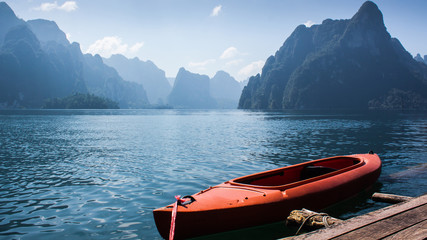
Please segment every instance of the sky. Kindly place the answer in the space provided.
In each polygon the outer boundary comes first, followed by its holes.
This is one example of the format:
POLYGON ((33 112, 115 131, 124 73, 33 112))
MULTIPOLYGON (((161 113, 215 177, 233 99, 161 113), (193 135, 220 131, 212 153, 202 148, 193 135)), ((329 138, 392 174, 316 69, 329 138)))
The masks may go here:
MULTIPOLYGON (((218 70, 223 70, 229 73, 238 81, 242 81, 260 72, 267 58, 275 53, 298 25, 304 24, 308 26, 319 24, 326 19, 350 19, 365 1, 361 0, 218 0, 5 0, 19 18, 26 20, 39 19, 54 20, 66 34, 70 42, 79 42, 83 53, 99 54, 107 58, 114 54, 122 54, 129 58, 137 57, 144 61, 150 60, 166 73, 166 77, 175 77, 181 66, 194 73, 205 74, 212 78, 218 70)), ((374 1, 383 14, 385 24, 391 36, 399 39, 404 47, 414 56, 419 52, 422 56, 427 55, 427 0, 378 0, 374 1)))

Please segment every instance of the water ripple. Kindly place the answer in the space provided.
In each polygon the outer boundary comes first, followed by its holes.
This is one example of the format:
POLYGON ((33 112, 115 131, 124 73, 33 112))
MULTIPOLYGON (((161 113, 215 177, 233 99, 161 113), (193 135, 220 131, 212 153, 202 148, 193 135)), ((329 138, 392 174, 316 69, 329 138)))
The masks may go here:
MULTIPOLYGON (((372 150, 379 153, 383 160, 383 173, 380 179, 382 191, 413 196, 427 189, 425 176, 416 174, 420 164, 427 162, 427 119, 425 115, 400 115, 344 114, 334 113, 328 114, 288 112, 213 111, 179 110, 119 110, 113 111, 27 111, 0 114, 0 238, 51 239, 65 238, 78 239, 160 239, 152 217, 152 209, 172 203, 175 195, 187 195, 239 176, 322 157, 365 152, 372 150)), ((376 208, 375 204, 366 204, 366 199, 354 208, 354 215, 366 208, 376 208)))

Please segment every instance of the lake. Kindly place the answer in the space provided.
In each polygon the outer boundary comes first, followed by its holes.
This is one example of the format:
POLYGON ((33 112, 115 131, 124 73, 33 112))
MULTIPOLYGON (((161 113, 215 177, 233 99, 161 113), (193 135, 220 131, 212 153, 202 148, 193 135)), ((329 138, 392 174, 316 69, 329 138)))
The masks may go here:
MULTIPOLYGON (((427 113, 377 112, 343 112, 301 111, 269 112, 234 110, 167 110, 0 110, 0 239, 160 239, 152 215, 152 210, 173 202, 175 195, 189 195, 239 176, 320 158, 373 151, 379 155, 383 163, 382 174, 372 191, 412 196, 416 196, 427 193, 427 113)), ((383 207, 388 204, 372 202, 367 193, 328 209, 328 213, 335 217, 348 218, 383 207)), ((243 238, 248 239, 274 239, 295 231, 284 227, 283 222, 266 226, 209 237, 209 239, 243 238)))

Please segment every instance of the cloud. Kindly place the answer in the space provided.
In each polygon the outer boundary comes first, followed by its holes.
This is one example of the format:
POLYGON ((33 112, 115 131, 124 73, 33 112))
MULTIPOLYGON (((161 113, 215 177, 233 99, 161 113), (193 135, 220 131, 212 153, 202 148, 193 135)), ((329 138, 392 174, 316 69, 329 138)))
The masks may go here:
POLYGON ((68 12, 76 10, 78 7, 76 2, 74 1, 66 1, 63 5, 59 6, 58 10, 63 10, 68 12))
POLYGON ((219 6, 214 7, 210 16, 214 16, 212 17, 217 16, 218 16, 222 8, 222 5, 217 5, 219 6))
POLYGON ((111 36, 109 37, 105 37, 102 39, 96 41, 91 45, 89 47, 86 52, 89 53, 94 54, 98 54, 104 57, 109 57, 113 54, 125 54, 128 48, 127 44, 122 43, 122 39, 116 36, 111 36))
POLYGON ((235 57, 239 52, 238 51, 235 47, 230 47, 228 48, 224 51, 220 57, 222 59, 227 59, 235 57))
POLYGON ((239 70, 238 75, 244 78, 246 78, 258 74, 256 73, 260 73, 265 63, 265 62, 261 60, 259 61, 253 62, 239 70))
POLYGON ((47 3, 42 3, 40 6, 35 8, 35 10, 43 11, 47 11, 58 10, 69 12, 77 10, 78 7, 76 2, 74 1, 67 1, 61 5, 58 5, 58 3, 56 1, 52 3, 46 2, 47 3))
POLYGON ((131 47, 130 48, 129 50, 134 53, 137 52, 143 47, 144 43, 145 42, 139 42, 135 44, 131 47))
POLYGON ((89 47, 86 52, 86 53, 97 54, 107 58, 114 54, 130 55, 134 55, 144 44, 143 42, 139 42, 134 44, 133 46, 129 47, 129 45, 122 42, 122 39, 116 36, 108 36, 96 41, 91 45, 89 47))
POLYGON ((308 21, 303 24, 307 27, 310 27, 316 23, 310 20, 308 20, 308 21))
POLYGON ((69 33, 66 33, 66 36, 67 40, 71 42, 71 37, 73 36, 69 33))
POLYGON ((210 59, 200 62, 191 62, 187 65, 190 67, 192 67, 200 69, 206 69, 206 66, 210 64, 215 63, 216 60, 214 59, 210 59))

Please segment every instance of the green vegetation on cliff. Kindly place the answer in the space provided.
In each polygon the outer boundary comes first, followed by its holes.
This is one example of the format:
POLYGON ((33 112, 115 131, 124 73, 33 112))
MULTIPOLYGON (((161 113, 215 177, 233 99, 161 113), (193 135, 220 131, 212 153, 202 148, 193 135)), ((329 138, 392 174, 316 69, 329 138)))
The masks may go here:
POLYGON ((382 13, 373 2, 367 1, 351 19, 345 20, 325 20, 319 25, 314 25, 309 28, 303 25, 298 26, 275 55, 268 58, 262 70, 262 74, 251 77, 240 98, 239 108, 246 109, 366 109, 370 108, 393 109, 427 109, 427 65, 414 60, 397 39, 391 37, 384 24, 382 13), (398 104, 400 98, 405 104, 398 104))

